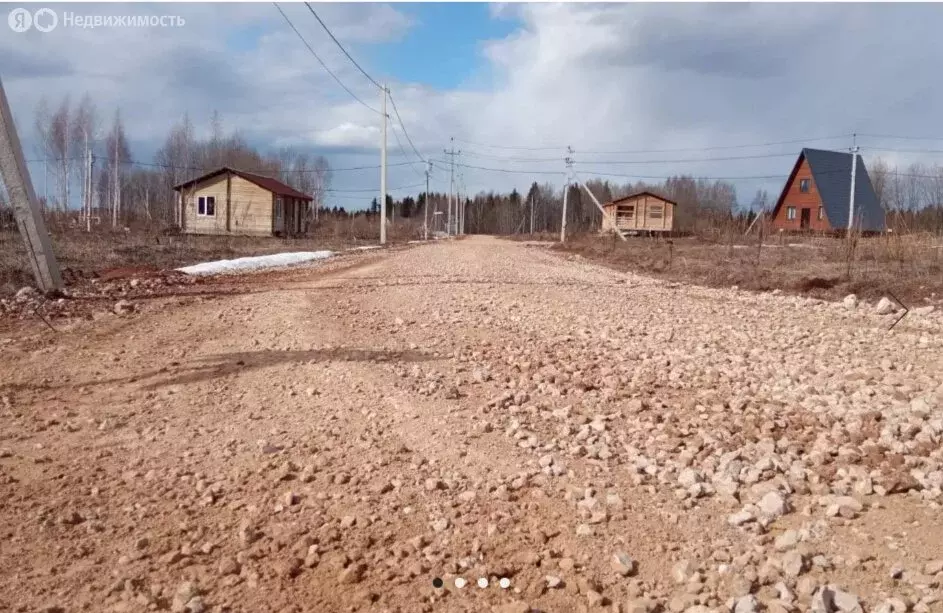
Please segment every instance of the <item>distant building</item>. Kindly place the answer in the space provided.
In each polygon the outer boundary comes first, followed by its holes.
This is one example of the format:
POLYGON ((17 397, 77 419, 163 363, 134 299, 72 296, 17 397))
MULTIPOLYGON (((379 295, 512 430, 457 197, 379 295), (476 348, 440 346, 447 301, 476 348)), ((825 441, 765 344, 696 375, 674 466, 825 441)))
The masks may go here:
POLYGON ((178 207, 182 207, 182 232, 192 234, 275 236, 298 236, 306 233, 312 198, 275 179, 223 167, 217 170, 173 187, 178 194, 178 207))
MULTIPOLYGON (((800 154, 771 215, 771 225, 774 229, 790 231, 846 231, 848 226, 849 206, 851 186, 852 154, 841 152, 804 148, 800 154)), ((886 228, 884 211, 879 202, 862 158, 858 155, 855 176, 855 227, 865 232, 883 232, 886 228)))
POLYGON ((612 232, 617 228, 623 232, 672 232, 674 225, 674 208, 677 203, 647 191, 644 191, 617 199, 603 205, 604 213, 602 223, 602 232, 612 232))

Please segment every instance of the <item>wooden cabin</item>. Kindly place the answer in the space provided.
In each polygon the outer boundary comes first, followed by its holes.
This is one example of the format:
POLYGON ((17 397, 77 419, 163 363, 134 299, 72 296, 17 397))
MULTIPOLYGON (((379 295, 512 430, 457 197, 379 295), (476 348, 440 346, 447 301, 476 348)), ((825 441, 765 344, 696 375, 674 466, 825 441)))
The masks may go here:
MULTIPOLYGON (((800 154, 770 216, 772 229, 786 231, 804 231, 837 232, 846 231, 848 226, 851 185, 852 153, 804 148, 800 154)), ((866 233, 883 232, 886 228, 885 213, 879 202, 862 158, 859 154, 855 170, 855 227, 866 233)))
POLYGON ((603 206, 604 212, 602 223, 602 232, 611 232, 617 229, 623 232, 673 232, 675 216, 674 211, 676 203, 651 192, 644 191, 614 200, 603 206))
POLYGON ((178 200, 177 204, 183 233, 191 234, 270 236, 300 236, 306 233, 313 198, 294 189, 278 180, 226 167, 217 170, 174 187, 178 200))

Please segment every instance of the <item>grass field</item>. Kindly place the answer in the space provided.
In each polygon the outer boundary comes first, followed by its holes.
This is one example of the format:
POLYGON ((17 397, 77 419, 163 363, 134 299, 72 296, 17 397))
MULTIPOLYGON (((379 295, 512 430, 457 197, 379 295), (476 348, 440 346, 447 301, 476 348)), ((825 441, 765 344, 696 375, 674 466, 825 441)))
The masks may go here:
MULTIPOLYGON (((845 239, 830 237, 778 237, 761 245, 755 238, 750 241, 713 242, 696 237, 666 239, 633 237, 624 242, 613 236, 586 234, 570 238, 565 244, 553 246, 556 250, 582 256, 618 269, 636 271, 661 278, 717 287, 737 286, 743 289, 762 290, 778 290, 834 300, 852 292, 869 300, 892 294, 908 304, 921 305, 940 302, 943 297, 943 238, 929 234, 893 235, 859 238, 851 244, 845 239)), ((538 238, 558 240, 559 236, 538 238)))

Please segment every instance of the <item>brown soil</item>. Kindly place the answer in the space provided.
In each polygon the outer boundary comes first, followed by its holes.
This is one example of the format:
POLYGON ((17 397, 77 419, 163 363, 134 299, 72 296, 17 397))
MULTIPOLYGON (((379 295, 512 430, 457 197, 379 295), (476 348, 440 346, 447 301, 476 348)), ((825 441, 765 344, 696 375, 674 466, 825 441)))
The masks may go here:
POLYGON ((777 582, 795 592, 790 611, 813 607, 801 581, 853 592, 870 611, 890 595, 906 598, 920 610, 938 610, 940 578, 923 572, 939 555, 939 422, 943 405, 942 322, 934 315, 906 320, 888 336, 884 317, 781 297, 667 283, 561 257, 547 250, 479 236, 459 241, 347 256, 318 265, 207 281, 192 295, 171 286, 126 314, 64 321, 56 334, 33 319, 17 322, 0 342, 0 611, 193 611, 275 613, 311 611, 482 612, 730 611, 731 600, 752 593, 762 606, 778 607, 777 582), (764 527, 755 522, 734 528, 727 516, 776 490, 789 500, 788 514, 764 527), (806 565, 800 582, 775 566, 784 557, 771 543, 787 526, 804 532, 799 547, 806 565), (862 511, 831 517, 820 502, 842 490, 863 501, 862 511), (735 499, 713 490, 732 462, 738 462, 735 499), (902 493, 856 493, 870 474, 858 465, 870 459, 874 483, 902 493), (615 553, 631 556, 637 566, 623 576, 612 561, 615 553), (872 453, 879 438, 900 462, 872 453), (899 579, 888 579, 895 563, 905 569, 899 579), (457 590, 456 575, 470 582, 457 590))

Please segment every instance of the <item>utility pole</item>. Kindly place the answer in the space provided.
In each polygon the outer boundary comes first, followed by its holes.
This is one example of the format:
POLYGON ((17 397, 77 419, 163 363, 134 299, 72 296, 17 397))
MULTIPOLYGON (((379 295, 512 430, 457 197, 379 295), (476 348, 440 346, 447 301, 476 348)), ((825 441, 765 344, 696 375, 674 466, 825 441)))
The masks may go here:
POLYGON ((59 268, 53 252, 51 241, 37 203, 36 197, 3 85, 0 80, 0 174, 13 208, 19 230, 26 244, 27 254, 38 289, 47 292, 62 289, 62 280, 59 268))
POLYGON ((450 177, 449 194, 447 220, 447 235, 452 235, 453 223, 452 219, 454 183, 454 158, 455 154, 454 143, 454 137, 452 137, 450 150, 445 150, 445 153, 450 156, 450 177))
POLYGON ((859 148, 856 144, 856 135, 853 135, 853 145, 851 149, 852 157, 851 180, 849 203, 849 210, 847 231, 849 236, 850 236, 854 223, 854 216, 856 172, 857 160, 859 148))
POLYGON ((432 168, 432 162, 428 161, 425 173, 426 181, 426 186, 424 202, 424 215, 423 236, 423 240, 428 240, 428 214, 430 193, 429 192, 429 185, 430 175, 432 168))
POLYGON ((563 195, 562 215, 561 224, 561 235, 560 242, 562 243, 566 241, 567 208, 568 194, 572 171, 572 159, 573 149, 569 145, 567 148, 567 154, 564 159, 566 167, 566 178, 563 195))
POLYGON ((91 216, 93 201, 93 178, 94 157, 90 149, 89 151, 88 149, 86 157, 87 173, 87 184, 88 196, 86 212, 86 229, 89 234, 92 227, 91 216))
POLYGON ((381 216, 380 237, 380 244, 385 245, 387 240, 386 223, 386 206, 387 186, 386 182, 387 174, 387 115, 386 108, 388 91, 384 82, 382 89, 382 103, 381 107, 382 121, 381 162, 381 175, 380 179, 381 187, 380 218, 381 216))
MULTIPOLYGON (((116 206, 119 221, 120 221, 121 209, 122 205, 121 192, 120 167, 120 160, 118 156, 118 151, 116 146, 115 175, 116 206)), ((90 182, 90 195, 92 191, 91 184, 91 179, 90 182)))
POLYGON ((117 191, 118 185, 117 162, 118 154, 118 143, 117 128, 116 126, 114 138, 114 156, 112 162, 114 172, 113 173, 112 223, 113 228, 117 228, 118 222, 118 195, 117 191))
POLYGON ((465 228, 464 225, 465 207, 464 200, 464 178, 460 169, 459 173, 459 177, 457 195, 457 206, 458 220, 457 222, 458 230, 457 234, 464 235, 465 228))
POLYGON ((90 154, 88 142, 88 133, 87 128, 83 131, 85 140, 83 162, 83 186, 82 191, 83 195, 81 216, 86 223, 87 231, 91 230, 90 214, 91 208, 91 196, 90 191, 91 179, 90 154))
POLYGON ((533 235, 534 233, 534 202, 536 198, 536 192, 532 192, 530 196, 530 234, 533 235))

